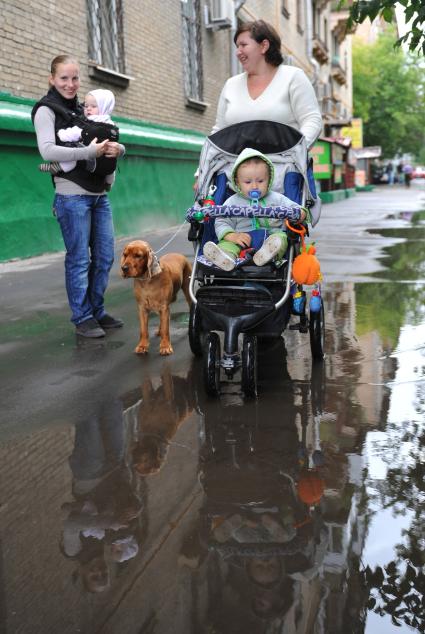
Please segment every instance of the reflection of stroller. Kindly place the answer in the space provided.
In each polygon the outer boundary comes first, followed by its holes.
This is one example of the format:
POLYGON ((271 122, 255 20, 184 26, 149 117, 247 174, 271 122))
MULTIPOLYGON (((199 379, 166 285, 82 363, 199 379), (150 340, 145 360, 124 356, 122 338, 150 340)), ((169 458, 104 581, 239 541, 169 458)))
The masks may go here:
POLYGON ((292 262, 298 250, 299 234, 288 227, 289 248, 285 260, 279 264, 273 262, 260 267, 250 264, 250 260, 241 260, 233 271, 227 272, 211 265, 203 255, 203 245, 210 240, 217 241, 214 230, 214 218, 220 215, 238 215, 286 218, 289 210, 282 208, 254 209, 249 207, 233 209, 221 205, 230 193, 227 188, 228 178, 237 155, 247 146, 265 153, 274 164, 276 177, 273 188, 281 192, 296 203, 309 207, 315 226, 320 216, 319 200, 315 196, 314 182, 311 172, 311 165, 307 166, 307 150, 304 137, 292 127, 268 121, 252 121, 230 126, 210 136, 205 144, 201 155, 197 197, 200 202, 188 211, 187 218, 190 223, 189 239, 197 244, 190 289, 192 301, 189 328, 189 339, 192 352, 197 356, 204 356, 204 382, 207 393, 214 396, 219 393, 221 368, 229 379, 241 368, 242 391, 249 397, 257 394, 257 342, 259 338, 280 337, 293 313, 299 316, 299 323, 290 327, 309 333, 313 359, 322 359, 324 344, 324 311, 322 301, 307 319, 305 307, 305 293, 291 281, 292 262), (218 331, 224 332, 224 353, 222 357, 218 331), (295 304, 292 295, 297 290, 302 300, 295 304), (243 334, 242 353, 239 352, 238 339, 243 334), (208 198, 212 207, 203 206, 208 198))
POLYGON ((201 411, 203 415, 202 437, 203 441, 200 453, 200 481, 205 494, 201 515, 201 540, 210 552, 214 552, 227 561, 279 560, 281 570, 292 573, 311 569, 317 564, 316 553, 319 542, 323 541, 320 501, 323 491, 323 480, 315 467, 323 465, 323 456, 320 450, 318 427, 324 393, 324 378, 321 366, 314 366, 310 383, 274 379, 272 396, 284 403, 279 414, 273 419, 268 414, 276 410, 273 404, 265 403, 260 410, 257 401, 252 401, 243 407, 234 399, 225 404, 222 399, 205 402, 201 411), (307 442, 307 427, 311 439, 307 442), (286 387, 285 397, 281 396, 286 387), (310 460, 314 466, 309 468, 310 460))

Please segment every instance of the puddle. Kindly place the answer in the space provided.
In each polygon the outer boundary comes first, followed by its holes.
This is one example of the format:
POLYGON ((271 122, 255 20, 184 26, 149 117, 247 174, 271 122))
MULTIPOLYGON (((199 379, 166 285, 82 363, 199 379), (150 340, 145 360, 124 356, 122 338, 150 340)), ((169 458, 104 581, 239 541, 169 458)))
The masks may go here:
MULTIPOLYGON (((6 409, 13 391, 27 395, 22 385, 34 385, 25 431, 15 429, 0 443, 0 526, 2 562, 0 616, 5 632, 91 632, 134 634, 141 632, 209 632, 262 634, 276 632, 365 632, 371 634, 424 631, 424 556, 425 334, 424 212, 395 219, 412 224, 375 233, 405 240, 386 248, 378 281, 352 282, 349 277, 325 284, 326 360, 312 366, 308 336, 294 331, 260 350, 260 399, 249 401, 242 396, 239 377, 227 385, 219 399, 207 399, 203 385, 203 366, 178 341, 172 358, 135 358, 130 348, 113 367, 105 350, 123 351, 125 339, 73 342, 49 351, 49 375, 40 372, 40 360, 10 357, 10 373, 22 371, 5 393, 6 409), (65 404, 60 400, 65 391, 49 387, 45 375, 59 383, 63 375, 75 381, 65 404)), ((172 316, 173 328, 187 327, 187 313, 179 311, 172 316)), ((16 414, 16 398, 8 409, 13 426, 16 414)), ((15 337, 23 326, 10 324, 15 337)))

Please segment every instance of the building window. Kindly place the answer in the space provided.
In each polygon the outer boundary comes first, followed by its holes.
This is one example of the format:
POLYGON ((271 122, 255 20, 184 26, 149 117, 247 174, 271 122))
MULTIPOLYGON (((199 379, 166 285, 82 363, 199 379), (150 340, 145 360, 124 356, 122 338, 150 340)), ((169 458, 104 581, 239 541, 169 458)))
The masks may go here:
POLYGON ((287 18, 291 17, 290 16, 289 9, 289 0, 282 0, 281 9, 283 15, 287 18))
POLYGON ((303 3, 299 2, 297 3, 296 4, 296 21, 297 29, 300 34, 303 34, 304 30, 304 7, 303 3))
POLYGON ((316 39, 320 39, 321 31, 320 26, 321 16, 320 11, 316 5, 316 2, 313 2, 313 35, 316 39))
POLYGON ((123 21, 122 0, 87 0, 87 14, 89 41, 89 57, 91 62, 117 73, 125 73, 124 47, 123 34, 123 21))
POLYGON ((334 62, 336 63, 340 63, 340 45, 337 36, 333 35, 332 36, 332 57, 334 62))
POLYGON ((183 66, 185 93, 187 100, 194 102, 202 102, 203 96, 202 50, 201 35, 201 11, 200 0, 181 0, 182 15, 183 55, 183 66))

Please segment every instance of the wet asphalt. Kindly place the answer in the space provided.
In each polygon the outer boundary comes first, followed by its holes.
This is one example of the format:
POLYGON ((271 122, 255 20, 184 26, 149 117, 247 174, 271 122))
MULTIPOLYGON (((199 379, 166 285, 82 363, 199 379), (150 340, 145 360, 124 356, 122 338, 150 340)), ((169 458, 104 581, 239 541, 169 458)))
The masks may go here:
POLYGON ((312 366, 308 335, 288 330, 283 338, 259 349, 259 399, 244 399, 238 380, 224 385, 218 400, 205 397, 201 363, 192 357, 187 340, 188 311, 182 295, 173 306, 171 332, 175 354, 160 358, 154 333, 157 317, 151 319, 152 341, 148 356, 133 354, 138 337, 138 321, 131 281, 119 277, 119 256, 126 241, 138 237, 148 240, 156 251, 177 234, 163 252, 177 251, 193 257, 185 226, 117 240, 116 258, 107 295, 107 310, 125 321, 124 329, 108 332, 104 340, 78 340, 70 323, 63 281, 63 253, 0 265, 0 366, 2 378, 0 388, 0 633, 76 632, 159 633, 366 632, 370 634, 423 631, 423 518, 424 369, 425 329, 425 183, 414 181, 410 188, 385 186, 324 207, 321 220, 311 233, 322 267, 326 328, 326 359, 312 366))

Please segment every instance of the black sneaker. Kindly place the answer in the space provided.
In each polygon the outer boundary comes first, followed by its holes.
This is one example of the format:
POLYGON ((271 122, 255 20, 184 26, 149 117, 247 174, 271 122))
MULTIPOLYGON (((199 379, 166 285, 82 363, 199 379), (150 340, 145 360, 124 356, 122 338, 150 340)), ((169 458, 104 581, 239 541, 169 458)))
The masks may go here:
POLYGON ((103 316, 97 320, 98 323, 102 328, 106 329, 119 328, 123 326, 124 322, 120 319, 113 318, 113 317, 106 313, 103 316))
POLYGON ((100 326, 97 320, 91 318, 76 325, 76 334, 83 337, 90 338, 99 338, 105 336, 105 332, 100 326))

